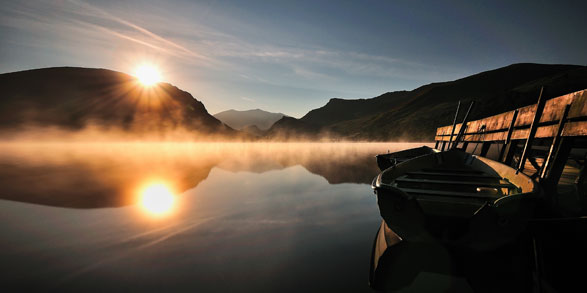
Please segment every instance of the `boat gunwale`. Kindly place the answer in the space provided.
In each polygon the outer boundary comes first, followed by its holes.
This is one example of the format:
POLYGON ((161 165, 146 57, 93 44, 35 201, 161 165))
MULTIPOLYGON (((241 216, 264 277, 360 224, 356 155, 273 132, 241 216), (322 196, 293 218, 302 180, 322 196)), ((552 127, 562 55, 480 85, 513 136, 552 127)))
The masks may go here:
MULTIPOLYGON (((395 185, 394 187, 395 180, 408 173, 419 172, 426 167, 409 168, 407 171, 402 168, 418 163, 420 165, 428 165, 431 163, 438 165, 442 164, 444 154, 450 154, 447 156, 463 156, 463 163, 471 166, 475 165, 476 168, 471 168, 472 170, 487 169, 491 170, 496 174, 491 176, 496 179, 504 179, 515 187, 521 190, 519 193, 502 195, 494 198, 496 200, 487 200, 493 204, 497 204, 509 201, 504 199, 509 197, 530 196, 538 193, 538 184, 527 175, 499 162, 486 158, 470 154, 460 150, 448 150, 450 151, 438 152, 413 158, 397 164, 379 173, 374 179, 372 183, 372 187, 375 191, 380 188, 385 189, 396 189, 403 190, 395 185), (390 183, 385 183, 384 176, 391 177, 390 183), (452 155, 449 153, 461 153, 458 155, 452 155), (391 172, 395 173, 390 175, 391 172)), ((406 198, 418 197, 402 191, 400 194, 405 194, 406 198)), ((462 177, 475 177, 479 174, 463 174, 462 177)), ((491 175, 485 171, 488 177, 491 175)))

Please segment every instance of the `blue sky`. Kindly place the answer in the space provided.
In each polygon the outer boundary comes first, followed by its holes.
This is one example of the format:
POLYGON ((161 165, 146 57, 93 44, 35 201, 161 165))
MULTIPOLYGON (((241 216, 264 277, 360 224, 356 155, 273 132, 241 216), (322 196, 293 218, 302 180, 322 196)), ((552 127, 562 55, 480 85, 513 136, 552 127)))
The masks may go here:
POLYGON ((154 64, 162 71, 163 79, 191 93, 205 104, 210 113, 215 113, 232 108, 240 110, 258 108, 300 117, 312 109, 322 106, 331 98, 370 98, 389 91, 408 90, 433 82, 452 80, 483 71, 521 62, 576 64, 587 65, 587 5, 585 1, 355 1, 101 1, 62 0, 58 1, 2 1, 0 8, 0 73, 36 68, 59 66, 73 66, 107 68, 132 74, 135 68, 142 63, 154 64))

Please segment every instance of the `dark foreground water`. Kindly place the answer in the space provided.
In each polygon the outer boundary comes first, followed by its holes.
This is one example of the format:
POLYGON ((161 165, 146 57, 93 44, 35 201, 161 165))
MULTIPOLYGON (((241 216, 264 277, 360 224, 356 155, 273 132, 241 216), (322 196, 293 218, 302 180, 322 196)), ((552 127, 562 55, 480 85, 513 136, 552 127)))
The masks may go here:
POLYGON ((381 221, 374 196, 369 186, 370 181, 378 172, 373 155, 379 153, 417 146, 422 144, 216 144, 57 144, 11 143, 0 146, 0 281, 3 288, 12 288, 61 291, 126 291, 130 290, 220 292, 244 291, 249 292, 317 291, 336 292, 354 292, 371 291, 367 285, 370 253, 373 239, 381 221))

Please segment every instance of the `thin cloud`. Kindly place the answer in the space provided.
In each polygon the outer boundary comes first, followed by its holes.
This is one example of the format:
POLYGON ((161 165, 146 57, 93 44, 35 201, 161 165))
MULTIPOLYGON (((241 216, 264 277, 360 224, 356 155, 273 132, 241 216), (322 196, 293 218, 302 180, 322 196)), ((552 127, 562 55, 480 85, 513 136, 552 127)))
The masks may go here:
POLYGON ((120 38, 123 39, 131 41, 141 45, 146 46, 153 49, 170 54, 174 54, 171 52, 163 47, 158 46, 142 40, 115 31, 102 26, 96 25, 89 23, 84 23, 78 22, 81 24, 89 26, 107 33, 120 38))
POLYGON ((307 79, 332 79, 332 76, 313 71, 307 68, 305 68, 293 65, 293 70, 295 74, 307 79))
MULTIPOLYGON (((129 8, 117 2, 107 3, 67 0, 63 2, 50 1, 42 2, 10 2, 0 8, 0 25, 16 32, 0 44, 1 50, 10 50, 23 45, 37 52, 55 53, 55 58, 45 59, 43 65, 95 65, 114 69, 129 70, 121 65, 142 57, 160 59, 175 76, 171 79, 177 85, 193 93, 203 101, 210 110, 223 110, 224 104, 213 99, 220 95, 247 105, 258 102, 250 96, 272 103, 271 107, 279 107, 284 99, 291 99, 290 107, 299 107, 298 112, 305 112, 308 106, 307 101, 316 100, 315 105, 321 105, 322 101, 335 96, 350 98, 355 97, 369 97, 389 90, 405 89, 406 84, 420 84, 424 81, 446 80, 461 75, 443 73, 440 78, 439 70, 429 65, 394 57, 342 50, 336 47, 321 47, 301 43, 285 46, 281 35, 268 35, 261 39, 249 36, 258 36, 258 28, 237 20, 233 23, 229 17, 210 9, 206 18, 196 17, 187 9, 180 11, 158 3, 152 3, 129 8), (242 24, 233 29, 235 23, 242 24)), ((9 60, 16 69, 24 63, 33 67, 36 63, 9 60)), ((186 5, 192 9, 206 8, 204 3, 186 5)))
MULTIPOLYGON (((290 72, 304 80, 312 79, 333 81, 337 78, 324 70, 358 76, 372 76, 394 78, 398 77, 419 79, 430 74, 431 70, 428 66, 402 59, 358 53, 324 49, 312 50, 301 48, 284 47, 254 43, 232 35, 195 23, 188 26, 182 24, 185 20, 178 21, 168 28, 181 36, 179 40, 171 40, 156 33, 150 29, 127 20, 95 5, 77 0, 68 0, 69 5, 57 5, 50 1, 47 7, 36 8, 31 5, 16 11, 20 13, 21 21, 37 27, 32 30, 54 25, 54 32, 71 31, 73 26, 77 31, 77 37, 92 36, 92 43, 96 38, 96 32, 102 33, 149 48, 170 56, 185 59, 192 63, 198 59, 201 65, 214 66, 228 70, 238 70, 237 74, 247 72, 250 64, 244 66, 241 60, 248 60, 255 67, 259 62, 278 65, 289 69, 290 72), (195 25, 200 30, 192 30, 195 25)), ((262 80, 268 80, 269 76, 257 76, 262 80)))
MULTIPOLYGON (((83 2, 70 0, 68 5, 57 5, 52 2, 36 3, 35 7, 29 3, 21 3, 21 5, 4 7, 3 11, 6 15, 2 17, 1 25, 21 30, 26 30, 32 33, 44 31, 61 39, 75 39, 77 43, 95 42, 100 39, 104 40, 104 45, 112 46, 112 41, 105 40, 103 33, 122 40, 127 41, 153 49, 170 56, 210 63, 214 63, 212 59, 187 48, 177 43, 152 32, 145 28, 131 22, 127 21, 94 6, 83 2)), ((49 44, 44 44, 53 46, 58 45, 59 41, 49 44)))
POLYGON ((93 15, 97 14, 101 15, 105 19, 115 21, 130 28, 134 29, 153 39, 173 47, 177 49, 191 57, 199 58, 207 60, 210 59, 205 56, 167 39, 145 28, 131 22, 122 19, 114 15, 96 7, 88 3, 73 0, 69 0, 70 2, 83 7, 83 10, 91 10, 93 15))

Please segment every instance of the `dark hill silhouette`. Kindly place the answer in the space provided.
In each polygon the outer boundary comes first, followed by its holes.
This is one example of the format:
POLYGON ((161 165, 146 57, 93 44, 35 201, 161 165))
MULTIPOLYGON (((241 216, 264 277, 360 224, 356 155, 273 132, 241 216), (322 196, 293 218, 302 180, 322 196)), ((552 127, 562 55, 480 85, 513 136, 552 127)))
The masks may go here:
POLYGON ((399 91, 384 94, 371 99, 346 100, 337 98, 332 99, 324 106, 320 108, 312 110, 300 119, 310 124, 321 125, 327 125, 348 120, 356 119, 368 115, 385 112, 389 108, 409 97, 409 91, 399 91), (349 109, 353 109, 353 111, 349 111, 349 109))
POLYGON ((252 135, 256 137, 260 137, 265 135, 266 131, 260 129, 255 125, 249 125, 245 126, 241 129, 240 130, 248 134, 252 135))
POLYGON ((284 117, 274 123, 274 124, 266 133, 266 137, 277 140, 292 140, 310 138, 317 138, 320 133, 320 127, 317 125, 305 122, 305 121, 291 117, 284 117))
POLYGON ((188 93, 168 83, 162 82, 150 87, 144 87, 132 76, 111 70, 67 67, 59 67, 0 74, 0 91, 3 95, 0 101, 0 128, 5 130, 25 126, 56 126, 72 130, 78 130, 90 125, 107 128, 119 128, 131 133, 152 132, 162 132, 178 129, 193 131, 209 135, 234 135, 236 132, 208 114, 203 104, 188 93))
POLYGON ((213 116, 227 125, 235 129, 242 130, 249 126, 256 126, 260 130, 264 131, 268 129, 277 121, 287 115, 280 113, 275 113, 269 112, 259 109, 240 111, 232 109, 215 114, 213 116))
POLYGON ((300 119, 288 118, 279 120, 269 131, 268 137, 277 139, 312 138, 327 136, 339 139, 358 140, 397 140, 428 141, 432 140, 437 127, 450 124, 458 101, 468 102, 474 99, 477 103, 471 117, 476 119, 496 114, 523 106, 535 103, 541 86, 545 86, 545 93, 548 98, 587 88, 587 67, 574 65, 549 65, 524 63, 511 65, 506 67, 484 72, 453 81, 429 84, 410 91, 390 92, 374 98, 355 100, 331 99, 325 106, 311 111, 300 119))

